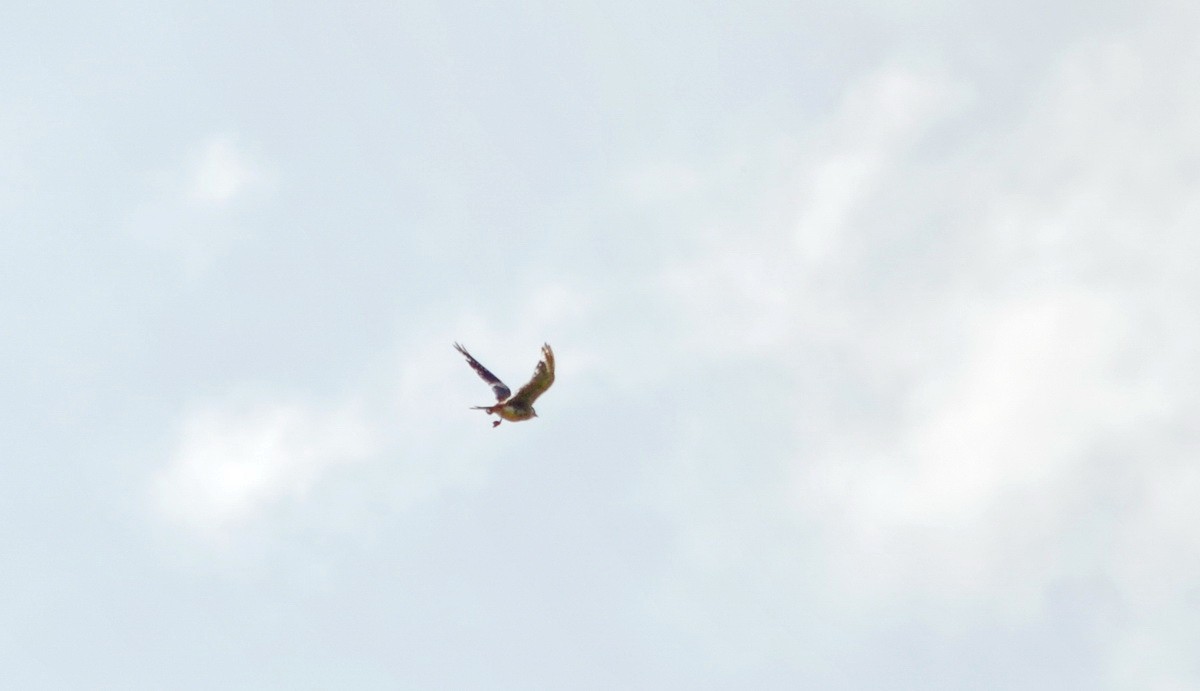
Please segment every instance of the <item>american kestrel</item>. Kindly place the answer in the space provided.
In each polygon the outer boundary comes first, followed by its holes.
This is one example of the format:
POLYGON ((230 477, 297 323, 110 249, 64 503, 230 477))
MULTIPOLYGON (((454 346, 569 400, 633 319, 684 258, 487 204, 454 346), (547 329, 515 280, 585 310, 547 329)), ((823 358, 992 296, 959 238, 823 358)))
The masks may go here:
POLYGON ((554 355, 549 345, 545 343, 541 349, 542 356, 530 381, 520 388, 515 395, 511 395, 511 391, 502 381, 483 366, 460 344, 455 343, 454 347, 466 358, 468 363, 484 381, 490 385, 497 400, 497 404, 490 406, 477 406, 470 408, 486 411, 489 415, 494 414, 501 418, 492 422, 493 428, 501 424, 501 419, 513 422, 526 420, 538 416, 532 404, 541 395, 553 384, 555 376, 555 364, 554 355))

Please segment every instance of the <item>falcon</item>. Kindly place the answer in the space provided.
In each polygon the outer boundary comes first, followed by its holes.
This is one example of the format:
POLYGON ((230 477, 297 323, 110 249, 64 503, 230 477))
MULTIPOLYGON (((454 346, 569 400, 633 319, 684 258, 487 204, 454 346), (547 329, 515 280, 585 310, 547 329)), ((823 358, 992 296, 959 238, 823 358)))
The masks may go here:
POLYGON ((483 410, 500 418, 492 422, 493 428, 501 424, 502 419, 512 422, 527 420, 538 416, 532 404, 540 396, 553 384, 555 376, 555 364, 554 355, 549 345, 545 343, 541 349, 542 356, 536 367, 533 377, 513 395, 508 386, 476 360, 462 345, 455 343, 454 347, 465 357, 468 363, 483 380, 490 385, 497 402, 494 406, 475 406, 470 409, 483 410))

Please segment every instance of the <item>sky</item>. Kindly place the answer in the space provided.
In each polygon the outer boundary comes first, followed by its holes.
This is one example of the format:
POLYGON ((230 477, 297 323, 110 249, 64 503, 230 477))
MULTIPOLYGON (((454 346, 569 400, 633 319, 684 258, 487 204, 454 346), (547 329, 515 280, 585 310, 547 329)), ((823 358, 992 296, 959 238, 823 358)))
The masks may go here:
POLYGON ((15 2, 0 23, 0 459, 0 676, 19 689, 1200 689, 1200 367, 1200 43, 1200 8, 1187 1, 786 2, 155 2, 15 2), (531 374, 543 341, 558 354, 557 380, 532 421, 493 428, 478 410, 491 396, 450 345, 458 340, 515 389, 531 374))

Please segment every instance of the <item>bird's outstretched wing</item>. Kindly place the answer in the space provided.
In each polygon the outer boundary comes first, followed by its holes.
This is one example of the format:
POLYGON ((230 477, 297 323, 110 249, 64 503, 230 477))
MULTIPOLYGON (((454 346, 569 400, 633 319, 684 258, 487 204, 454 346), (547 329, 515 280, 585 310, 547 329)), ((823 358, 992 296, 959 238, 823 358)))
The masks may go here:
POLYGON ((462 345, 455 343, 454 346, 466 359, 468 363, 484 381, 490 385, 495 396, 498 402, 503 402, 511 396, 511 391, 502 381, 483 366, 474 358, 469 353, 462 345))
POLYGON ((542 358, 538 364, 531 380, 519 389, 509 402, 516 406, 530 405, 553 384, 555 377, 555 362, 553 352, 548 344, 543 344, 542 349, 542 358))

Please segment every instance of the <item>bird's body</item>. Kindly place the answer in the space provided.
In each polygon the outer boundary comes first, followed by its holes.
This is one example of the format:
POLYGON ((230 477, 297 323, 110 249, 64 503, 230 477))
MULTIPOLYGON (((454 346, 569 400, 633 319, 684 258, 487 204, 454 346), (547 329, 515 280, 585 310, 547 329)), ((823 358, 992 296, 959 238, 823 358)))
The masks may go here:
MULTIPOLYGON (((555 363, 553 352, 548 344, 542 345, 542 358, 537 365, 533 378, 513 395, 508 387, 497 377, 484 367, 460 344, 455 343, 454 347, 466 358, 468 363, 484 381, 490 385, 497 400, 496 404, 489 406, 476 406, 471 409, 485 410, 489 415, 493 414, 504 420, 514 422, 527 420, 538 416, 532 403, 554 383, 555 363)), ((498 426, 502 420, 494 420, 493 427, 498 426)))
POLYGON ((471 409, 484 410, 490 414, 494 414, 505 420, 512 422, 527 420, 533 417, 536 417, 536 413, 532 407, 527 405, 515 405, 507 403, 499 403, 492 406, 476 406, 471 409))

